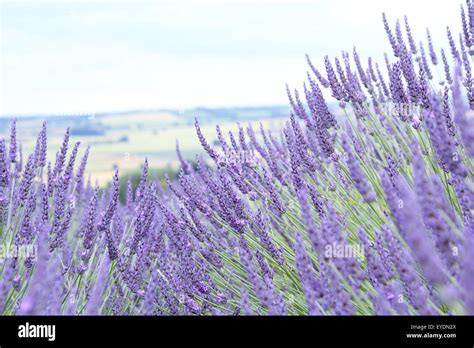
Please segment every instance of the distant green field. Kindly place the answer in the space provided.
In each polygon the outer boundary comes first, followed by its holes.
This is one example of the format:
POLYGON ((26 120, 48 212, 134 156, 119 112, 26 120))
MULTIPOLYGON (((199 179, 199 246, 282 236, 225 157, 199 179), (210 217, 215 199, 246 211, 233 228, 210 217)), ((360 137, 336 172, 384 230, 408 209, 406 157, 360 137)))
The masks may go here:
MULTIPOLYGON (((182 154, 190 160, 194 160, 196 154, 203 152, 197 139, 193 123, 195 116, 160 111, 88 117, 51 117, 47 118, 48 126, 49 161, 54 161, 55 152, 60 147, 65 129, 71 127, 71 143, 81 141, 80 157, 88 144, 92 147, 87 168, 93 183, 97 180, 100 184, 107 184, 112 177, 114 166, 118 166, 122 174, 133 173, 140 169, 145 157, 149 158, 150 168, 159 169, 168 168, 172 169, 177 167, 175 146, 178 138, 182 154)), ((23 154, 28 154, 33 151, 36 137, 44 118, 17 118, 17 132, 19 141, 23 146, 23 154)), ((216 138, 215 133, 215 127, 218 123, 224 133, 237 130, 236 122, 226 118, 221 118, 206 114, 201 118, 198 110, 195 114, 199 120, 204 119, 201 123, 202 131, 211 144, 216 138)), ((275 116, 275 112, 269 114, 269 118, 239 119, 242 125, 253 124, 254 130, 258 131, 260 121, 267 130, 279 131, 287 119, 287 115, 275 116)), ((10 121, 3 119, 0 122, 0 133, 2 137, 8 137, 10 121)))

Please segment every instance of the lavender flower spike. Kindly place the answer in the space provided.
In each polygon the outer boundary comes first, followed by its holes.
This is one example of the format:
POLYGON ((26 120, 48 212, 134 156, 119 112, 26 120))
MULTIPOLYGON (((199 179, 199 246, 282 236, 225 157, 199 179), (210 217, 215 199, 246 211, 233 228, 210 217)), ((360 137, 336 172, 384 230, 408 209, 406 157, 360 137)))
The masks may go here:
POLYGON ((99 232, 105 232, 106 236, 107 244, 110 260, 114 260, 118 258, 118 251, 115 239, 111 231, 111 226, 112 219, 117 209, 119 194, 119 181, 118 170, 116 170, 113 178, 112 187, 112 197, 102 218, 98 228, 99 232))
POLYGON ((296 248, 296 265, 298 273, 305 295, 308 308, 308 315, 320 315, 322 314, 317 304, 317 293, 315 287, 320 286, 316 281, 313 267, 309 258, 306 253, 303 240, 300 232, 296 234, 295 250, 296 248))
POLYGON ((355 186, 362 196, 365 202, 369 203, 375 200, 376 196, 374 191, 364 175, 358 161, 355 157, 351 148, 348 143, 347 136, 344 134, 342 141, 343 148, 347 155, 347 164, 349 168, 350 174, 355 186))
POLYGON ((16 119, 12 122, 11 126, 10 139, 10 145, 9 152, 10 162, 14 163, 16 162, 17 154, 17 150, 16 131, 16 119))
POLYGON ((396 193, 394 188, 388 179, 385 173, 381 173, 382 184, 387 197, 388 203, 396 224, 402 236, 414 252, 426 278, 433 284, 440 284, 445 282, 446 278, 446 273, 439 255, 435 249, 433 242, 426 230, 423 223, 420 208, 415 195, 402 176, 397 177, 396 188, 399 193, 396 193))

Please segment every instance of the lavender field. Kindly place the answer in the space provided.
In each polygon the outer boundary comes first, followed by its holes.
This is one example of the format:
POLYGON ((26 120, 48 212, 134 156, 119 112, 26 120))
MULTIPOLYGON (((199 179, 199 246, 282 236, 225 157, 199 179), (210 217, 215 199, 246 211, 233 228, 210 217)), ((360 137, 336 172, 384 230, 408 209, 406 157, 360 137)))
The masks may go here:
POLYGON ((446 40, 435 43, 428 30, 425 37, 413 37, 407 17, 398 19, 382 14, 378 30, 385 32, 392 49, 383 60, 360 56, 356 48, 341 47, 343 54, 316 62, 307 57, 309 74, 301 87, 287 86, 290 114, 279 134, 254 125, 236 124, 237 131, 225 132, 216 124, 217 142, 207 140, 196 114, 195 133, 206 155, 187 156, 179 151, 179 138, 175 152, 180 164, 177 179, 151 175, 152 164, 144 157, 138 185, 117 168, 109 184, 98 186, 88 178, 89 147, 70 141, 70 131, 66 128, 60 148, 50 146, 47 122, 37 132, 36 146, 29 154, 21 152, 14 121, 9 136, 0 141, 0 312, 4 315, 413 315, 474 315, 474 92, 471 62, 474 55, 474 3, 469 0, 461 7, 458 27, 446 29, 446 40), (120 200, 120 184, 128 181, 125 198, 120 200), (337 112, 328 106, 337 101, 337 112))

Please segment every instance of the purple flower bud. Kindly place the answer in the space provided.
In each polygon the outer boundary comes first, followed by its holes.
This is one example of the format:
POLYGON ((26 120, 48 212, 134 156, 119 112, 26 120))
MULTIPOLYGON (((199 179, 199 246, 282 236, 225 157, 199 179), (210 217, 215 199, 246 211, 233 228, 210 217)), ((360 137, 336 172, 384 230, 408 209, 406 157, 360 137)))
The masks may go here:
POLYGON ((450 30, 449 26, 445 29, 447 29, 447 35, 451 51, 453 58, 456 61, 460 61, 461 58, 458 50, 457 49, 450 30))
POLYGON ((470 33, 470 28, 467 21, 466 16, 466 14, 463 5, 461 5, 461 18, 463 33, 463 37, 466 45, 469 49, 472 45, 472 39, 470 33))
MULTIPOLYGON (((298 99, 299 103, 294 101, 288 86, 287 84, 286 87, 287 93, 291 108, 296 115, 302 119, 308 121, 308 116, 305 109, 298 97, 298 99)), ((295 89, 295 94, 296 96, 297 92, 295 89)))
POLYGON ((71 153, 68 163, 63 175, 64 185, 69 186, 70 183, 73 175, 74 167, 75 162, 80 144, 80 142, 76 142, 71 153))
POLYGON ((249 298, 248 292, 246 288, 242 288, 241 293, 241 305, 245 316, 250 316, 254 315, 254 313, 250 303, 249 298))
POLYGON ((410 46, 411 54, 416 55, 417 53, 417 48, 414 40, 412 35, 407 16, 404 16, 404 20, 405 26, 406 31, 408 40, 410 46))
POLYGON ((394 192, 393 185, 387 185, 388 180, 384 172, 382 173, 382 182, 387 198, 388 203, 396 224, 402 236, 415 254, 423 270, 424 274, 429 281, 434 284, 443 283, 446 279, 446 272, 432 240, 424 227, 422 219, 422 214, 414 192, 410 188, 403 177, 399 176, 397 182, 398 194, 394 192))
POLYGON ((109 259, 105 257, 102 261, 97 267, 98 269, 98 273, 96 281, 94 282, 92 290, 87 303, 84 309, 84 314, 89 315, 96 315, 101 314, 100 311, 103 301, 103 293, 106 288, 108 282, 107 277, 110 269, 110 263, 109 259))
POLYGON ((176 140, 176 150, 178 158, 181 164, 181 166, 185 173, 188 174, 192 173, 192 167, 188 161, 183 158, 182 154, 180 149, 178 140, 176 140))
POLYGON ((89 202, 88 206, 88 210, 85 218, 83 230, 83 245, 85 249, 89 249, 92 247, 93 243, 96 233, 96 223, 98 202, 99 190, 96 186, 94 193, 89 202))
MULTIPOLYGON (((457 72, 454 77, 454 80, 452 88, 452 93, 454 106, 454 120, 460 133, 463 143, 466 149, 470 156, 474 157, 474 118, 469 114, 463 99, 460 88, 459 78, 457 72)), ((456 68, 459 70, 459 67, 456 68)))
POLYGON ((16 263, 14 258, 6 258, 3 264, 2 279, 0 283, 0 312, 3 313, 7 298, 12 288, 12 283, 14 276, 16 263))
MULTIPOLYGON (((207 142, 204 136, 201 131, 197 118, 195 120, 195 127, 198 138, 201 144, 201 145, 211 158, 217 163, 218 163, 218 156, 217 152, 213 149, 211 147, 207 142)), ((233 139, 233 138, 234 137, 230 138, 233 139)))
POLYGON ((313 267, 309 258, 306 253, 303 239, 300 233, 298 231, 296 237, 295 249, 296 257, 296 266, 300 280, 302 288, 306 298, 306 302, 308 307, 308 315, 322 315, 320 308, 318 306, 318 292, 316 292, 316 287, 320 287, 321 285, 316 279, 313 267))
MULTIPOLYGON (((393 64, 390 75, 390 90, 393 102, 403 106, 408 104, 408 97, 405 91, 402 80, 401 73, 402 73, 401 64, 397 62, 393 64)), ((400 108, 398 115, 402 121, 408 121, 408 116, 403 111, 404 108, 400 108)))
POLYGON ((365 87, 369 89, 369 86, 371 86, 370 81, 362 66, 359 56, 356 50, 356 47, 354 47, 353 50, 353 55, 354 61, 356 65, 357 70, 360 78, 365 87))
POLYGON ((116 170, 113 178, 112 185, 111 198, 105 212, 103 214, 100 222, 98 226, 98 232, 105 232, 106 236, 107 244, 108 251, 110 260, 112 261, 118 258, 118 251, 115 239, 111 231, 111 226, 112 219, 116 211, 118 203, 119 193, 119 179, 118 170, 116 170))
POLYGON ((462 278, 461 280, 464 291, 464 309, 466 315, 474 315, 474 293, 472 290, 474 287, 474 235, 466 235, 466 239, 463 258, 464 258, 462 278))
POLYGON ((16 131, 16 119, 12 122, 11 126, 10 139, 10 143, 9 154, 10 162, 15 163, 17 158, 17 150, 16 131))
POLYGON ((424 72, 425 72, 428 79, 431 80, 433 79, 433 76, 427 60, 426 54, 422 42, 420 42, 419 47, 420 49, 421 61, 423 68, 424 72))
POLYGON ((36 175, 36 167, 34 155, 30 155, 24 170, 20 184, 18 196, 20 204, 26 202, 28 195, 33 184, 34 179, 36 175))
POLYGON ((5 201, 9 200, 8 195, 10 194, 5 189, 9 186, 10 180, 10 176, 9 163, 7 159, 6 149, 5 142, 2 138, 0 141, 0 194, 5 201))
POLYGON ((436 55, 433 44, 430 32, 428 28, 427 27, 426 31, 428 43, 429 51, 431 60, 433 65, 437 65, 438 63, 437 55, 436 55))
POLYGON ((454 138, 455 136, 456 138, 456 130, 451 115, 450 107, 449 94, 449 88, 445 87, 444 91, 443 100, 443 115, 445 120, 445 124, 447 129, 448 134, 454 138))
POLYGON ((329 84, 333 97, 340 101, 344 100, 346 98, 346 94, 335 73, 328 56, 325 56, 325 65, 327 76, 327 78, 329 82, 329 84))
POLYGON ((445 77, 447 83, 451 85, 453 82, 451 75, 451 71, 445 54, 443 49, 441 49, 441 55, 444 67, 445 77))
POLYGON ((308 64, 318 80, 324 88, 328 88, 329 87, 329 83, 323 76, 314 66, 312 63, 308 54, 306 54, 306 59, 308 64))
POLYGON ((417 267, 412 255, 406 247, 400 245, 390 229, 386 226, 383 226, 383 230, 384 238, 387 244, 388 254, 392 263, 400 276, 400 280, 404 283, 408 293, 408 299, 417 311, 421 314, 428 315, 433 314, 433 310, 428 306, 428 302, 430 299, 429 293, 418 274, 417 267))
POLYGON ((394 36, 393 35, 387 20, 386 15, 385 13, 382 13, 382 18, 385 30, 387 34, 388 38, 393 50, 395 57, 398 57, 398 45, 396 40, 394 36))
POLYGON ((66 156, 68 148, 68 144, 70 136, 70 130, 68 127, 64 136, 63 142, 59 151, 56 155, 56 160, 53 172, 54 177, 57 178, 62 172, 65 164, 66 156))
POLYGON ((76 179, 76 193, 81 194, 83 190, 83 183, 85 171, 89 154, 90 148, 90 146, 88 146, 85 151, 81 160, 76 176, 75 181, 76 179))
POLYGON ((429 109, 430 107, 429 94, 429 89, 428 84, 426 80, 426 72, 423 64, 422 61, 419 61, 419 65, 418 86, 417 85, 418 92, 418 98, 421 102, 424 109, 429 109))
POLYGON ((383 92, 386 97, 389 97, 390 93, 386 83, 383 77, 379 68, 378 64, 377 63, 375 64, 377 73, 378 79, 381 85, 383 92))
POLYGON ((254 232, 259 238, 261 242, 264 247, 270 254, 275 260, 280 265, 284 264, 284 260, 282 250, 274 245, 273 241, 268 232, 269 220, 260 209, 259 209, 254 218, 256 226, 254 228, 254 232))
POLYGON ((145 159, 142 170, 142 174, 140 178, 140 181, 137 188, 135 200, 138 202, 140 201, 144 193, 147 181, 148 181, 148 170, 149 166, 147 157, 145 159))
POLYGON ((40 132, 38 134, 34 152, 35 159, 38 167, 44 167, 46 163, 47 141, 47 135, 46 122, 43 122, 42 128, 40 132))
POLYGON ((348 156, 347 163, 352 180, 355 186, 362 196, 365 202, 369 203, 375 200, 376 196, 374 191, 363 173, 358 161, 355 157, 351 148, 348 143, 347 136, 344 134, 342 139, 342 143, 344 150, 348 156))
POLYGON ((414 160, 413 166, 414 168, 414 186, 418 201, 420 205, 423 218, 426 227, 434 238, 437 249, 444 260, 448 268, 452 273, 457 261, 457 257, 453 254, 453 249, 456 245, 457 239, 444 219, 439 215, 443 208, 443 192, 437 191, 438 187, 434 187, 426 175, 422 158, 417 148, 417 144, 412 144, 412 149, 414 160))
POLYGON ((248 246, 242 236, 241 239, 241 246, 239 249, 240 259, 245 270, 247 274, 248 281, 252 284, 253 289, 255 293, 259 299, 262 306, 268 309, 269 313, 270 314, 277 310, 277 295, 274 291, 272 284, 267 282, 262 281, 255 269, 250 252, 248 246))
POLYGON ((449 136, 443 114, 443 112, 438 99, 434 95, 430 99, 431 108, 428 114, 425 118, 426 124, 435 153, 442 167, 445 171, 454 173, 462 177, 467 176, 467 170, 459 156, 453 139, 449 136))

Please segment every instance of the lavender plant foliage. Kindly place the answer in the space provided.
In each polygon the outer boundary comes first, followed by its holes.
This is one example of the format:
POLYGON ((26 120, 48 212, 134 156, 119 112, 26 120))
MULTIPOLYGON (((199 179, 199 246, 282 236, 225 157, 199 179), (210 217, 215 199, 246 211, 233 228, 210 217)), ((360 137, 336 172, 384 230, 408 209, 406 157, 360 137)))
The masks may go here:
POLYGON ((33 152, 24 155, 17 131, 22 121, 13 121, 6 139, 0 139, 0 243, 19 252, 13 257, 0 258, 0 310, 1 314, 200 315, 348 315, 407 314, 411 315, 474 314, 473 283, 474 194, 473 181, 474 156, 473 79, 468 55, 473 53, 472 2, 461 11, 459 28, 447 29, 448 42, 434 43, 430 33, 419 45, 406 18, 391 25, 384 13, 383 24, 391 49, 383 62, 344 50, 341 57, 325 58, 317 65, 306 56, 311 72, 301 90, 287 91, 292 114, 279 134, 260 125, 260 132, 254 132, 255 125, 239 125, 227 134, 216 126, 217 139, 214 143, 201 122, 195 121, 197 137, 207 157, 198 156, 195 168, 176 145, 179 174, 175 180, 165 177, 166 184, 149 177, 154 165, 145 158, 138 187, 128 183, 125 204, 119 200, 120 182, 119 170, 114 171, 110 185, 95 187, 85 181, 88 163, 96 160, 91 148, 72 145, 68 128, 58 150, 48 143, 46 122, 40 127, 33 152), (438 47, 450 47, 451 55, 439 50, 445 76, 437 80, 438 47), (252 153, 251 161, 240 156, 252 153), (325 66, 324 74, 315 66, 325 66))

